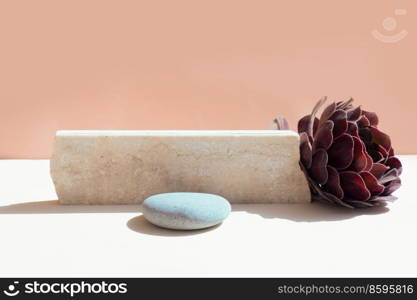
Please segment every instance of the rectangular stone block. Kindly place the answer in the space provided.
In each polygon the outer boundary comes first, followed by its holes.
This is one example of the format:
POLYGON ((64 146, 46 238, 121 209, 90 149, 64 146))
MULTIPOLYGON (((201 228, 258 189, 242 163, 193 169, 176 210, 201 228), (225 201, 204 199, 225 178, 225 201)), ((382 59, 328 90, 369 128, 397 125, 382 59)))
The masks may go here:
POLYGON ((148 197, 154 194, 169 192, 201 192, 221 195, 233 203, 304 203, 310 201, 310 194, 307 182, 299 166, 299 135, 292 131, 263 130, 261 131, 58 131, 55 138, 53 156, 51 160, 51 174, 60 202, 64 204, 127 204, 140 203, 148 197))

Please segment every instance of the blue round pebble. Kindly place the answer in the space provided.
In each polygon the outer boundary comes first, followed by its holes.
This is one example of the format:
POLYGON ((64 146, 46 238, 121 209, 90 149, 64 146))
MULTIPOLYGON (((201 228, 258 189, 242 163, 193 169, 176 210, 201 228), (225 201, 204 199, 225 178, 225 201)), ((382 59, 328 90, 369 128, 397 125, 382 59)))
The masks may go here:
POLYGON ((200 229, 210 227, 220 223, 228 216, 231 210, 231 206, 227 200, 220 196, 212 194, 200 193, 180 192, 182 193, 167 193, 154 195, 146 199, 143 203, 143 214, 146 219, 155 225, 166 228, 180 230, 189 230, 200 229))

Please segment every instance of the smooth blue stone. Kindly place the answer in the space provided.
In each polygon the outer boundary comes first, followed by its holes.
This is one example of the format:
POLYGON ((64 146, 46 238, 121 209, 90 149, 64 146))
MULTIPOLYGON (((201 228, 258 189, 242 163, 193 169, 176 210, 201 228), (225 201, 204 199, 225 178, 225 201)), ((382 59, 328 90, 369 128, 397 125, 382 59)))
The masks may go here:
POLYGON ((219 224, 228 216, 231 210, 230 203, 224 198, 220 196, 212 194, 182 192, 180 193, 167 193, 154 195, 146 199, 143 203, 143 214, 146 219, 155 225, 166 228, 180 230, 190 230, 206 228, 219 224))

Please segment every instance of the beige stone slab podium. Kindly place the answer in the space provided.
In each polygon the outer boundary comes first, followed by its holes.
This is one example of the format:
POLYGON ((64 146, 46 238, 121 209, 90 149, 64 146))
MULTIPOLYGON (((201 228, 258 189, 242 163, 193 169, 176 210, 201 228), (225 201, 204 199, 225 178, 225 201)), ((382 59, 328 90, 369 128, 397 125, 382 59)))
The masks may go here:
POLYGON ((299 166, 299 146, 298 134, 292 131, 263 130, 259 131, 81 131, 57 131, 54 143, 54 148, 50 166, 52 178, 61 204, 127 204, 140 203, 148 197, 154 194, 169 192, 201 192, 221 195, 233 203, 304 203, 310 201, 310 194, 306 179, 299 166))

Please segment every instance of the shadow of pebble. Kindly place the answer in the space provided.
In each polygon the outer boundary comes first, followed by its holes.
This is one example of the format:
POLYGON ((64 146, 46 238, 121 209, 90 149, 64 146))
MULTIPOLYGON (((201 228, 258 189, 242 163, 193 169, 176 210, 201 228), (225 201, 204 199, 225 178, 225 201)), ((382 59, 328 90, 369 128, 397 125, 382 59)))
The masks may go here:
POLYGON ((151 235, 162 236, 172 237, 177 236, 187 236, 196 235, 208 232, 214 230, 220 226, 221 224, 216 225, 208 228, 196 230, 172 230, 156 226, 146 220, 144 216, 140 215, 132 218, 126 223, 127 227, 131 230, 139 233, 151 235))

